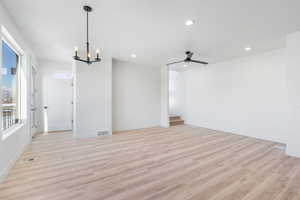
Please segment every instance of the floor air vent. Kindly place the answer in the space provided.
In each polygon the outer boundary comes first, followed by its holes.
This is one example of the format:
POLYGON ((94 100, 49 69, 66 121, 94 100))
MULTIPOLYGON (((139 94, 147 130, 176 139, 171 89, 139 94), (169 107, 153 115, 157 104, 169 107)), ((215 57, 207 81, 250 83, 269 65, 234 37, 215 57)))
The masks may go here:
POLYGON ((26 158, 28 159, 24 159, 19 162, 21 163, 27 163, 32 162, 36 159, 32 158, 26 158))
POLYGON ((97 136, 109 136, 110 135, 108 131, 97 131, 97 136))

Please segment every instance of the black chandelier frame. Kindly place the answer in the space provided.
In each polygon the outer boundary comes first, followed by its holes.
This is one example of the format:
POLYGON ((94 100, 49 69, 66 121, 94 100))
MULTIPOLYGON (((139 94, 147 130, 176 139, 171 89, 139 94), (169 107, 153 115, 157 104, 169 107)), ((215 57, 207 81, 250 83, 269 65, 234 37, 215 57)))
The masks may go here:
POLYGON ((78 50, 79 49, 75 48, 75 56, 72 57, 75 59, 75 60, 83 62, 88 64, 89 65, 96 62, 100 62, 101 60, 99 54, 100 53, 98 49, 96 52, 96 57, 95 59, 91 59, 90 45, 89 40, 89 13, 93 10, 91 6, 85 5, 83 8, 83 9, 86 13, 86 23, 87 25, 86 30, 87 34, 86 49, 86 59, 83 59, 78 56, 78 50))

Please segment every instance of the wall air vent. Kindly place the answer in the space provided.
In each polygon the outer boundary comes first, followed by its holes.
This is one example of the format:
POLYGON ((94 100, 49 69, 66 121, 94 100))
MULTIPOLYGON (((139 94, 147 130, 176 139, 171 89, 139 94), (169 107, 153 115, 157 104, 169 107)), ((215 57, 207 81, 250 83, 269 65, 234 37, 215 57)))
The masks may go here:
POLYGON ((109 136, 110 135, 108 131, 97 131, 97 136, 109 136))

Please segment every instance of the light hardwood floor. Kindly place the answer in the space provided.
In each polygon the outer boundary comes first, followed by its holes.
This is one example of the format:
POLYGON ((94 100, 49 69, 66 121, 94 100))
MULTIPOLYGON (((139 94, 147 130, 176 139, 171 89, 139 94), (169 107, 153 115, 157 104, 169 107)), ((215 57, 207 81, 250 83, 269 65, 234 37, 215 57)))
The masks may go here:
POLYGON ((74 140, 71 133, 54 133, 38 136, 19 160, 6 179, 4 183, 0 184, 0 200, 121 200, 187 200, 254 200, 293 200, 300 199, 300 160, 286 156, 282 150, 275 147, 279 144, 271 142, 210 130, 183 125, 167 129, 161 128, 154 128, 123 132, 112 136, 105 136, 89 139, 74 140), (24 162, 30 158, 34 158, 33 162, 24 162))

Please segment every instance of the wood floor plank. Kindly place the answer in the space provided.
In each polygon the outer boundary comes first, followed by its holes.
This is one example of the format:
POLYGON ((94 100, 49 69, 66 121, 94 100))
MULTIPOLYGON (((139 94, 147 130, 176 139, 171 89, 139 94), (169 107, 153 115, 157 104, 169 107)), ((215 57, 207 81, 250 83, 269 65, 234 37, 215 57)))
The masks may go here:
POLYGON ((112 136, 107 136, 85 139, 73 139, 71 132, 41 134, 36 137, 32 143, 22 155, 3 183, 0 184, 0 199, 11 200, 103 200, 137 200, 188 200, 263 200, 268 199, 277 200, 300 199, 300 160, 285 155, 284 151, 275 147, 280 144, 272 142, 186 125, 167 128, 154 127, 152 128, 118 132, 112 136), (31 162, 27 162, 31 158, 35 159, 31 162))

